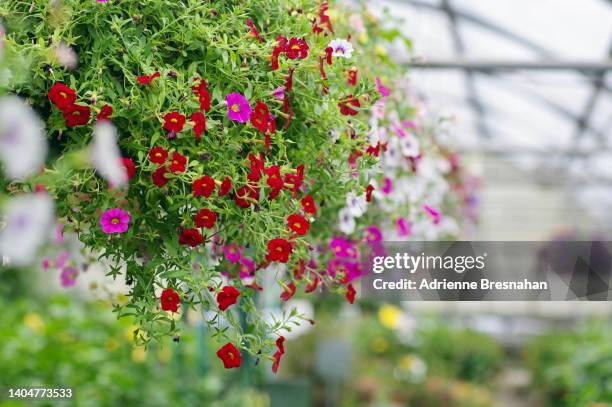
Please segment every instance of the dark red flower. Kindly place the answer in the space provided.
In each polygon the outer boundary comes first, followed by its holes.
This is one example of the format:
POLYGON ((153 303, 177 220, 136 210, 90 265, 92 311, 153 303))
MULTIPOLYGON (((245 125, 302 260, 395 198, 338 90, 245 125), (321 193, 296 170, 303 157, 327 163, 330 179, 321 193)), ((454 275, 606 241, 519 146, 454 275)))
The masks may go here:
POLYGON ((238 298, 240 295, 240 291, 234 287, 227 285, 229 286, 224 286, 221 290, 217 295, 216 299, 219 307, 221 311, 224 311, 232 305, 236 303, 238 298))
POLYGON ((357 115, 360 112, 354 108, 360 108, 361 106, 360 102, 351 95, 350 95, 345 98, 338 104, 340 111, 342 115, 353 116, 357 115))
POLYGON ((54 84, 48 92, 48 96, 52 103, 56 105, 59 109, 63 110, 69 106, 73 105, 77 98, 76 92, 72 89, 66 85, 58 82, 54 84))
POLYGON ((165 185, 169 182, 169 179, 165 177, 166 172, 167 174, 167 170, 164 166, 160 167, 152 173, 152 179, 155 185, 159 187, 163 187, 165 185))
POLYGON ((235 203, 239 206, 243 208, 248 208, 252 204, 254 204, 258 202, 259 195, 259 191, 257 187, 249 184, 241 187, 236 191, 234 199, 235 203))
POLYGON ((299 165, 296 169, 296 174, 285 174, 285 184, 288 189, 292 190, 294 198, 297 198, 298 191, 302 185, 304 179, 304 175, 305 165, 299 165))
POLYGON ((221 198, 222 197, 226 195, 230 192, 232 188, 232 184, 231 180, 228 175, 226 177, 220 185, 218 194, 221 198))
POLYGON ((166 131, 171 132, 177 132, 175 133, 181 132, 183 128, 186 120, 185 116, 177 112, 169 112, 164 117, 164 123, 163 127, 166 131))
POLYGON ((311 195, 306 195, 305 197, 301 199, 302 209, 303 207, 304 212, 312 215, 316 215, 317 211, 317 209, 314 200, 311 195))
POLYGON ((288 92, 292 90, 293 82, 293 76, 295 69, 296 68, 289 68, 288 71, 287 76, 286 74, 285 91, 287 91, 288 92))
POLYGON ((181 154, 177 152, 174 152, 171 159, 169 168, 172 173, 176 174, 184 172, 186 168, 187 158, 181 154))
POLYGON ((247 18, 246 23, 248 26, 252 35, 257 38, 260 43, 263 43, 263 39, 262 39, 253 22, 250 18, 247 18))
POLYGON ((289 41, 287 45, 286 44, 285 55, 290 59, 304 59, 308 57, 309 46, 303 38, 292 37, 289 41))
POLYGON ((99 121, 110 120, 110 116, 113 114, 113 110, 112 106, 108 105, 104 105, 106 106, 103 106, 99 113, 97 115, 95 119, 99 121))
POLYGON ((347 301, 351 304, 353 304, 355 299, 356 292, 352 284, 348 284, 347 288, 346 297, 347 301))
POLYGON ((250 182, 257 183, 261 178, 261 172, 265 170, 265 165, 262 152, 258 158, 253 154, 249 154, 248 159, 249 157, 249 162, 250 172, 247 177, 250 182))
POLYGON ((295 279, 300 280, 302 279, 305 273, 306 269, 306 262, 302 259, 300 259, 297 266, 296 267, 293 272, 293 275, 295 279))
POLYGON ((63 113, 67 127, 73 127, 87 124, 89 120, 90 116, 90 109, 88 106, 80 105, 73 104, 65 107, 63 113))
POLYGON ((191 87, 194 93, 194 94, 199 97, 200 110, 208 111, 210 110, 211 100, 209 92, 207 88, 207 82, 198 77, 193 80, 199 83, 191 87))
POLYGON ((282 177, 280 173, 280 167, 277 165, 272 165, 265 170, 267 177, 267 184, 273 189, 282 189, 284 186, 284 182, 282 177))
POLYGON ((240 352, 233 344, 228 342, 228 343, 221 347, 216 353, 223 363, 226 369, 236 368, 240 367, 241 363, 241 356, 240 352))
POLYGON ((351 67, 348 74, 349 78, 348 79, 348 83, 353 86, 354 86, 357 84, 358 72, 357 68, 353 66, 354 67, 351 67))
POLYGON ((206 119, 203 113, 201 112, 194 112, 190 117, 190 118, 194 123, 194 125, 193 130, 195 134, 197 139, 200 140, 201 138, 201 134, 206 131, 206 119))
POLYGON ((304 235, 308 232, 310 225, 307 219, 301 215, 297 214, 293 214, 288 216, 287 221, 288 227, 294 232, 298 235, 304 235))
POLYGON ((320 5, 319 12, 320 24, 322 25, 326 25, 329 31, 333 34, 334 32, 330 17, 326 14, 329 8, 328 2, 326 1, 320 5))
POLYGON ((372 198, 372 194, 375 189, 375 188, 373 185, 369 184, 368 185, 366 188, 366 200, 367 202, 371 202, 372 198))
POLYGON ((323 80, 327 80, 327 76, 325 70, 324 71, 323 57, 319 57, 319 69, 321 76, 323 80))
POLYGON ((272 371, 273 373, 277 373, 277 372, 280 362, 282 356, 285 352, 284 348, 284 344, 285 338, 281 335, 276 341, 277 351, 273 354, 274 361, 272 365, 272 371))
POLYGON ((318 275, 315 274, 314 276, 314 280, 305 287, 305 293, 309 293, 315 291, 318 286, 319 282, 319 278, 318 275))
POLYGON ((281 238, 274 238, 269 241, 267 245, 268 251, 266 256, 266 260, 270 262, 277 261, 283 263, 287 263, 291 254, 292 254, 293 247, 291 243, 285 239, 281 238))
POLYGON ((162 293, 160 298, 161 306, 162 310, 167 311, 177 312, 180 303, 180 299, 179 294, 172 289, 167 287, 162 293))
POLYGON ((330 65, 332 64, 332 60, 334 49, 331 47, 327 47, 325 50, 326 57, 326 61, 328 65, 330 65))
POLYGON ((208 209, 202 209, 197 212, 194 218, 194 222, 197 227, 211 229, 215 225, 217 217, 216 213, 208 209))
POLYGON ((145 75, 139 76, 138 75, 137 80, 140 85, 149 85, 155 78, 160 77, 160 73, 158 72, 156 72, 151 75, 145 75))
POLYGON ((277 43, 273 51, 271 59, 272 70, 277 70, 279 67, 279 57, 286 49, 288 44, 288 40, 284 36, 280 35, 276 38, 277 43))
POLYGON ((179 237, 179 244, 184 245, 188 245, 192 247, 196 247, 204 242, 204 238, 200 232, 196 229, 192 228, 187 228, 189 229, 184 229, 181 233, 179 237))
POLYGON ((130 180, 134 177, 136 168, 132 160, 128 158, 122 157, 121 160, 123 166, 124 166, 128 180, 130 180))
POLYGON ((251 112, 250 121, 255 128, 264 133, 268 132, 270 119, 270 114, 268 106, 264 103, 260 101, 257 101, 252 113, 251 112))
POLYGON ((165 163, 168 157, 168 153, 164 148, 157 146, 152 148, 151 148, 148 154, 149 160, 152 162, 156 164, 160 164, 160 165, 165 163))
POLYGON ((205 175, 195 180, 192 184, 192 191, 194 197, 198 197, 203 196, 207 198, 211 196, 214 191, 216 187, 215 180, 211 177, 205 175))
POLYGON ((296 288, 295 284, 292 282, 282 288, 284 289, 283 290, 280 296, 280 299, 285 302, 292 298, 296 292, 296 288))

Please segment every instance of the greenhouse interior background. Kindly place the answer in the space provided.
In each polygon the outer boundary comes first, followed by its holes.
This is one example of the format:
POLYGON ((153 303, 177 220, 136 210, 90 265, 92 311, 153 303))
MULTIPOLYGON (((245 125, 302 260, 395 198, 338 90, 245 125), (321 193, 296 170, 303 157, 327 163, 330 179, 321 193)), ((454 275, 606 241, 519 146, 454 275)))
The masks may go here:
MULTIPOLYGON (((90 266, 68 289, 53 271, 35 268, 4 274, 0 302, 0 386, 74 387, 78 405, 152 405, 275 406, 432 406, 463 407, 612 406, 612 304, 606 301, 435 301, 380 303, 358 295, 354 305, 326 293, 313 297, 299 295, 284 303, 278 300, 279 291, 263 290, 259 300, 267 319, 293 307, 317 322, 303 324, 284 334, 286 352, 276 375, 263 360, 259 366, 252 355, 244 356, 241 370, 224 370, 215 355, 218 345, 196 310, 185 311, 182 334, 142 348, 132 345, 133 320, 116 318, 111 302, 121 301, 130 289, 124 281, 107 278, 108 264, 103 260, 90 266)), ((608 0, 378 0, 364 2, 370 13, 389 25, 400 19, 399 29, 413 43, 410 51, 402 41, 387 43, 387 52, 409 76, 408 88, 421 116, 439 123, 439 142, 460 157, 469 194, 462 221, 457 227, 457 240, 553 242, 559 240, 612 241, 612 2, 608 0)), ((331 3, 339 14, 362 6, 360 2, 331 3)), ((271 274, 259 282, 263 287, 275 284, 271 274)), ((74 236, 65 236, 70 246, 81 245, 74 236)), ((0 405, 24 405, 1 398, 0 405)))

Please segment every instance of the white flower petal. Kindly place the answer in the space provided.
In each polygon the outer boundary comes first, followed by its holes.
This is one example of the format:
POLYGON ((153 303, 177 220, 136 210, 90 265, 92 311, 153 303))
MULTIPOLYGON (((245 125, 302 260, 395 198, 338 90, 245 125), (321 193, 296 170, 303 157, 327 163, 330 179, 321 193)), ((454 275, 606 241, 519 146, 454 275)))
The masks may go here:
POLYGON ((91 163, 101 175, 114 187, 119 187, 127 183, 128 179, 125 169, 121 161, 120 151, 116 144, 117 140, 117 135, 116 128, 109 122, 103 121, 95 125, 93 140, 90 146, 90 159, 91 163))

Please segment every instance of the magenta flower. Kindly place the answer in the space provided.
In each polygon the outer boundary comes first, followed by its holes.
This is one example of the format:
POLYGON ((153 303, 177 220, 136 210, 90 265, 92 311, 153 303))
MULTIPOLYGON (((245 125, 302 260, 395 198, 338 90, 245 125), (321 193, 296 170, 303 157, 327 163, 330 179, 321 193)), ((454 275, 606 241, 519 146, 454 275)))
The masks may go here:
POLYGON ((382 189, 383 193, 386 195, 390 194, 392 190, 392 181, 390 178, 386 177, 385 177, 383 181, 383 185, 381 189, 382 189))
POLYGON ((281 85, 272 92, 273 97, 280 100, 284 100, 285 97, 284 92, 284 88, 281 85))
POLYGON ((425 204, 422 207, 426 212, 429 216, 431 216, 433 224, 437 225, 438 224, 440 223, 440 216, 441 218, 440 212, 425 204))
POLYGON ((396 222, 399 237, 403 237, 409 236, 412 234, 410 222, 406 222, 405 218, 399 217, 396 222))
POLYGON ((246 257, 241 259, 240 258, 239 275, 241 279, 243 279, 254 276, 255 268, 256 265, 254 261, 246 257))
POLYGON ((243 247, 239 247, 235 244, 233 243, 224 247, 224 251, 226 260, 233 264, 237 263, 241 259, 244 248, 243 247))
POLYGON ((227 95, 226 100, 228 108, 228 118, 233 121, 244 123, 248 122, 251 114, 252 110, 247 99, 243 96, 239 94, 234 92, 227 95))
POLYGON ((376 226, 375 225, 371 225, 365 229, 365 239, 368 244, 371 244, 376 243, 382 241, 383 237, 381 230, 376 226))
POLYGON ((357 258, 358 254, 357 250, 353 244, 353 243, 343 238, 339 237, 331 238, 330 244, 330 248, 334 253, 337 258, 347 257, 352 258, 357 258))
POLYGON ((376 77, 375 79, 378 92, 380 93, 382 97, 387 97, 391 94, 390 93, 389 89, 384 86, 380 77, 376 77))
POLYGON ((76 282, 76 278, 78 274, 78 270, 76 268, 72 267, 65 267, 60 275, 61 285, 64 287, 73 287, 76 282))
POLYGON ((55 261, 55 268, 60 269, 62 269, 66 263, 67 263, 70 258, 70 254, 68 251, 64 250, 65 251, 60 252, 57 257, 55 261))
POLYGON ((119 208, 113 208, 104 212, 101 217, 99 222, 103 232, 107 234, 120 233, 125 233, 128 229, 129 225, 130 217, 129 213, 119 208))

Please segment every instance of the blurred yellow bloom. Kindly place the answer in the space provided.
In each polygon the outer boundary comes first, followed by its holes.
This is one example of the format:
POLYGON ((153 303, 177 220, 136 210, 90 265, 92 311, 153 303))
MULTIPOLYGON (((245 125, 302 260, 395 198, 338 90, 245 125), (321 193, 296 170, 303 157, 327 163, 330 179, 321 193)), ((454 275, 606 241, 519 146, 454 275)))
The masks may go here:
POLYGON ((163 362, 167 362, 171 359, 171 354, 170 350, 168 346, 165 346, 158 349, 157 354, 158 359, 163 362))
POLYGON ((386 327, 391 329, 395 329, 398 327, 400 320, 402 314, 401 309, 393 305, 385 304, 379 308, 378 313, 378 318, 381 324, 386 327))
POLYGON ((372 342, 371 346, 374 352, 378 353, 382 353, 386 351, 389 347, 389 344, 387 340, 383 337, 376 337, 372 342))
POLYGON ((134 332, 138 327, 134 325, 133 325, 126 329, 125 332, 125 337, 127 341, 132 342, 134 341, 134 332))
POLYGON ((24 325, 31 329, 33 331, 37 333, 41 333, 44 330, 45 326, 44 322, 40 316, 38 314, 34 313, 29 313, 24 316, 24 317, 23 321, 24 325))
POLYGON ((399 367, 404 370, 410 370, 414 362, 414 357, 411 355, 404 355, 399 359, 398 364, 399 367))
POLYGON ((105 346, 107 351, 112 352, 118 349, 119 347, 119 343, 117 340, 113 338, 109 338, 106 342, 105 346))
POLYGON ((131 355, 132 360, 137 363, 142 363, 146 361, 146 357, 147 357, 145 349, 143 346, 139 346, 133 348, 131 355))

